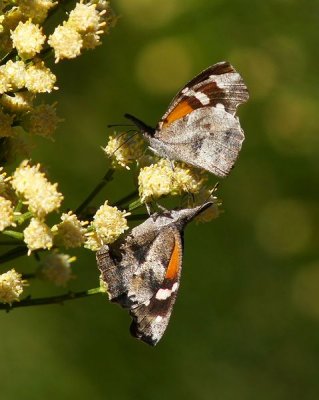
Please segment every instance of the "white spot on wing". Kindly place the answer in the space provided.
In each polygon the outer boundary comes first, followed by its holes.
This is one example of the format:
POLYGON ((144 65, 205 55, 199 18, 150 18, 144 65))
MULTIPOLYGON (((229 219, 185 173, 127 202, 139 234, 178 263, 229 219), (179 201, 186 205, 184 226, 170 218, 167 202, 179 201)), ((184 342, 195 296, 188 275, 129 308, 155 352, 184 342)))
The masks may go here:
POLYGON ((170 291, 175 292, 177 290, 179 285, 178 282, 175 282, 172 287, 172 290, 170 291))
POLYGON ((169 289, 159 289, 156 294, 155 298, 158 300, 164 300, 171 296, 171 290, 169 289))
POLYGON ((219 109, 221 109, 225 110, 225 106, 221 103, 217 103, 215 107, 219 109))
POLYGON ((155 323, 160 323, 162 321, 163 317, 159 315, 155 318, 155 323))
POLYGON ((201 92, 194 92, 194 96, 202 103, 200 104, 207 105, 210 103, 210 99, 209 98, 205 93, 201 92))

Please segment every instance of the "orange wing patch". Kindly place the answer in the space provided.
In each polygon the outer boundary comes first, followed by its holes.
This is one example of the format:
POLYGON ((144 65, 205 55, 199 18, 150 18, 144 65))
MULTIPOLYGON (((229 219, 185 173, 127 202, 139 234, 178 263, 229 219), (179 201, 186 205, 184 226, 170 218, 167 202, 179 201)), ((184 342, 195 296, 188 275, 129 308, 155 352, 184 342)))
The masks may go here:
POLYGON ((175 239, 174 247, 171 256, 166 273, 165 278, 165 279, 169 279, 171 280, 176 278, 178 274, 180 268, 182 252, 181 246, 179 242, 175 239))
POLYGON ((178 103, 174 109, 167 115, 163 123, 163 127, 165 127, 177 120, 190 113, 194 110, 187 100, 183 100, 183 101, 178 103))

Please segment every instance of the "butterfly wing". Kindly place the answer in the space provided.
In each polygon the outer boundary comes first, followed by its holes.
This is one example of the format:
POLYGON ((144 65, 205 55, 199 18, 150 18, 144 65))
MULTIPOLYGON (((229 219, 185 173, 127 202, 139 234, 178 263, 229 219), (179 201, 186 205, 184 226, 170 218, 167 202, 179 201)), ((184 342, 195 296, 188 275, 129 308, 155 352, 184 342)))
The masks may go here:
POLYGON ((161 155, 168 158, 182 161, 207 170, 218 176, 226 176, 236 161, 239 152, 245 135, 235 114, 238 106, 248 100, 248 93, 247 88, 238 72, 227 62, 221 62, 210 67, 202 72, 192 80, 176 95, 167 111, 157 126, 154 136, 150 141, 151 147, 161 155))
POLYGON ((136 337, 152 345, 156 344, 165 332, 176 297, 182 262, 182 245, 180 231, 173 225, 165 227, 158 230, 150 217, 147 221, 132 230, 131 234, 119 245, 118 249, 105 246, 97 252, 97 263, 103 280, 107 285, 110 300, 130 310, 132 318, 131 333, 136 337))
POLYGON ((156 345, 163 335, 168 325, 179 286, 182 264, 182 244, 181 235, 175 226, 170 228, 162 233, 162 245, 166 246, 168 236, 170 237, 170 241, 173 245, 170 249, 169 257, 165 257, 162 261, 165 265, 165 275, 163 280, 159 286, 153 293, 152 297, 147 301, 132 307, 130 313, 133 318, 130 330, 133 336, 151 345, 156 345))

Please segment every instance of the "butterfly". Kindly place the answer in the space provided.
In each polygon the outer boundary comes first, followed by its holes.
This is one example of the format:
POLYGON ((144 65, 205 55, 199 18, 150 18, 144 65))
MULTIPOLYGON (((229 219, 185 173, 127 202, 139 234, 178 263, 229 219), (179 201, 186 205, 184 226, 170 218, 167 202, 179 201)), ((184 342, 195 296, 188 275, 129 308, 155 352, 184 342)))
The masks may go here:
POLYGON ((101 278, 106 284, 110 300, 129 310, 132 317, 131 332, 133 336, 153 346, 161 339, 168 325, 179 287, 182 266, 183 248, 183 234, 185 226, 194 218, 214 204, 209 201, 199 206, 177 210, 172 210, 154 214, 141 224, 131 230, 129 234, 111 246, 104 245, 96 254, 97 264, 101 274, 101 278))
POLYGON ((249 96, 247 88, 242 78, 229 62, 220 62, 207 68, 189 82, 179 91, 170 104, 167 111, 154 129, 130 114, 125 114, 125 117, 132 121, 141 131, 149 143, 151 149, 158 155, 167 159, 181 161, 199 168, 205 169, 219 177, 227 176, 238 156, 244 139, 244 134, 236 113, 237 107, 248 100, 249 96))

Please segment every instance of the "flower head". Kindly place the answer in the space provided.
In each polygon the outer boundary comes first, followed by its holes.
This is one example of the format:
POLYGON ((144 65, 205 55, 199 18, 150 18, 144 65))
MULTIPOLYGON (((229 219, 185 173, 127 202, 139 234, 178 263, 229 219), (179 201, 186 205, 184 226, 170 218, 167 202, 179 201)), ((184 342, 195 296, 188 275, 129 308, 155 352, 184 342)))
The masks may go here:
POLYGON ((56 102, 51 105, 47 104, 42 104, 33 108, 29 113, 25 115, 24 121, 22 123, 23 127, 30 133, 48 138, 51 138, 57 127, 58 123, 62 121, 56 114, 56 102))
POLYGON ((86 228, 83 226, 87 225, 87 222, 80 221, 74 213, 70 212, 62 214, 61 218, 62 222, 52 227, 52 231, 54 234, 54 242, 59 246, 63 246, 66 248, 70 248, 79 247, 85 242, 85 238, 86 228))
POLYGON ((91 225, 93 231, 86 234, 88 238, 86 242, 85 247, 95 250, 99 249, 103 244, 109 244, 114 242, 124 231, 128 229, 127 221, 125 217, 131 214, 124 211, 119 210, 115 207, 109 206, 106 200, 105 203, 99 208, 94 216, 94 219, 91 225))
POLYGON ((22 279, 22 275, 13 269, 0 275, 0 303, 11 304, 16 301, 19 301, 19 298, 23 291, 23 287, 27 285, 26 281, 22 279))
POLYGON ((138 137, 135 136, 130 138, 127 133, 123 133, 118 135, 116 134, 110 136, 107 144, 105 148, 103 148, 104 152, 112 159, 112 163, 113 167, 123 167, 130 170, 129 164, 136 160, 141 153, 142 155, 142 149, 143 141, 140 136, 138 137))
POLYGON ((46 257, 42 263, 38 272, 38 275, 42 278, 53 283, 57 286, 61 286, 64 287, 70 280, 74 278, 71 267, 71 263, 77 259, 74 257, 70 257, 69 255, 60 253, 52 253, 46 257))
POLYGON ((11 32, 11 36, 13 45, 17 50, 20 57, 24 59, 28 59, 33 57, 41 51, 46 38, 41 29, 38 25, 32 23, 31 20, 24 22, 20 21, 16 28, 11 32))
POLYGON ((57 184, 51 184, 40 170, 40 165, 32 166, 29 165, 27 159, 21 163, 21 164, 15 171, 12 177, 11 184, 17 193, 23 197, 30 210, 36 214, 40 218, 53 211, 58 209, 63 199, 62 194, 57 191, 57 184))
POLYGON ((1 196, 0 197, 0 231, 2 231, 6 228, 12 225, 16 225, 14 223, 14 209, 13 209, 11 201, 1 196))
POLYGON ((2 106, 11 112, 16 113, 22 113, 28 111, 30 111, 32 107, 32 103, 35 95, 27 91, 23 91, 25 92, 17 92, 12 95, 3 94, 0 99, 0 102, 2 106))
POLYGON ((76 57, 80 55, 83 42, 81 35, 73 28, 65 23, 56 27, 52 35, 49 36, 48 44, 54 49, 56 63, 63 59, 71 59, 76 57))
POLYGON ((193 193, 197 193, 200 189, 205 181, 206 177, 199 171, 189 166, 187 166, 181 163, 176 163, 173 168, 169 160, 161 159, 157 163, 141 168, 138 178, 139 192, 140 197, 143 202, 147 202, 169 194, 175 195, 184 192, 193 193))
POLYGON ((53 245, 53 235, 49 227, 42 221, 36 218, 32 218, 29 225, 25 228, 23 232, 24 236, 24 242, 26 243, 29 250, 28 254, 30 255, 32 251, 39 249, 50 249, 53 245))
POLYGON ((17 0, 16 2, 19 7, 19 9, 24 16, 28 18, 31 18, 33 22, 40 23, 42 23, 46 18, 49 10, 57 4, 57 2, 56 1, 48 0, 17 0))
POLYGON ((35 93, 39 93, 50 92, 54 89, 57 89, 54 85, 56 81, 56 78, 49 68, 45 67, 44 62, 39 62, 30 66, 26 69, 25 80, 25 87, 30 91, 35 93))
POLYGON ((3 72, 6 77, 7 77, 8 81, 13 89, 20 89, 24 87, 26 82, 26 66, 24 62, 22 61, 15 61, 9 60, 4 66, 3 72))
POLYGON ((71 27, 80 33, 84 33, 95 32, 99 30, 101 26, 100 14, 96 9, 96 4, 88 3, 83 3, 81 2, 76 4, 75 8, 70 12, 69 18, 67 22, 68 26, 71 27))
POLYGON ((140 197, 143 202, 147 202, 160 197, 169 194, 172 190, 173 174, 173 170, 168 160, 162 158, 158 163, 147 166, 141 169, 138 177, 139 193, 140 197))

